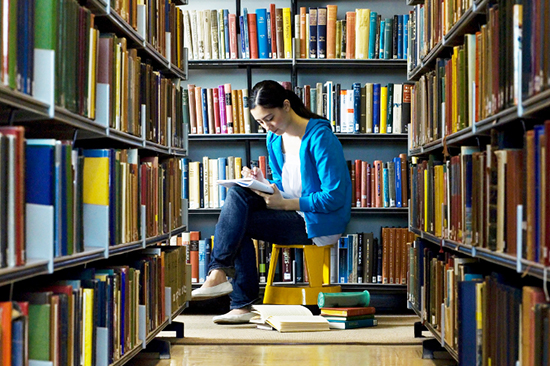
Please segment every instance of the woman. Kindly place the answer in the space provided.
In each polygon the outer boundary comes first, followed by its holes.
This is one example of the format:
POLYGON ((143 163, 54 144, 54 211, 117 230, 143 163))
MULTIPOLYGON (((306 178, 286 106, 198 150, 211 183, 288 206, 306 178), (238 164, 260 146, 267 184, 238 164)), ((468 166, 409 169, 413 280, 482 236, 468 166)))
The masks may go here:
POLYGON ((270 184, 274 190, 273 195, 240 187, 233 187, 229 190, 216 227, 208 277, 202 287, 193 291, 192 300, 199 300, 230 294, 231 301, 230 312, 212 319, 217 323, 244 323, 251 319, 250 305, 258 299, 259 282, 256 264, 256 258, 252 238, 278 244, 302 244, 331 245, 337 242, 349 222, 351 206, 351 181, 341 144, 332 132, 329 121, 309 111, 294 93, 283 88, 278 82, 267 80, 254 85, 249 102, 252 115, 267 132, 267 147, 273 180, 269 183, 258 168, 243 168, 243 177, 251 177, 270 184), (232 278, 232 285, 226 278, 232 278))

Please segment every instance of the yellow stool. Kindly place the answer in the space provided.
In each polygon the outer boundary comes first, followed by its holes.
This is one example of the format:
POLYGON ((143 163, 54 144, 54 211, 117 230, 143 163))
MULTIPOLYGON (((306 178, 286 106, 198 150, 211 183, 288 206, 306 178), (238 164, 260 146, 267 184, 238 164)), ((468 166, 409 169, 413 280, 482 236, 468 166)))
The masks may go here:
POLYGON ((327 246, 319 247, 315 245, 285 245, 273 244, 272 248, 271 261, 265 290, 263 304, 317 305, 317 297, 320 292, 341 292, 341 286, 337 285, 330 285, 330 252, 331 246, 327 246), (305 265, 310 283, 302 285, 291 284, 287 285, 273 285, 276 267, 281 248, 288 248, 303 249, 304 253, 305 265))

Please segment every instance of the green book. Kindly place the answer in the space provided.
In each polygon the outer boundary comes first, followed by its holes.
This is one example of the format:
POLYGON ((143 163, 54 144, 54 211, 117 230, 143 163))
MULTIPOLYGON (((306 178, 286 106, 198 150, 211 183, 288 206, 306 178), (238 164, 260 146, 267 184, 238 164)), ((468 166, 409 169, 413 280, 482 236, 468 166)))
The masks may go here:
POLYGON ((29 359, 41 361, 51 361, 50 348, 50 310, 51 306, 49 304, 39 305, 31 305, 29 307, 29 359))

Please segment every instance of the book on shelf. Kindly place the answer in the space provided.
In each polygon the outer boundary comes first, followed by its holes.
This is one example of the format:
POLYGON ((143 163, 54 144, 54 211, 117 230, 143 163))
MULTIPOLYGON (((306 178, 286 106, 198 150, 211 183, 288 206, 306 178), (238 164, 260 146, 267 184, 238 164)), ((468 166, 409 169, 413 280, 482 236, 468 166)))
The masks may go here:
POLYGON ((287 332, 325 331, 329 331, 329 322, 321 316, 314 316, 308 308, 300 305, 252 305, 252 311, 257 315, 250 320, 250 322, 256 324, 259 329, 275 329, 282 333, 287 332))

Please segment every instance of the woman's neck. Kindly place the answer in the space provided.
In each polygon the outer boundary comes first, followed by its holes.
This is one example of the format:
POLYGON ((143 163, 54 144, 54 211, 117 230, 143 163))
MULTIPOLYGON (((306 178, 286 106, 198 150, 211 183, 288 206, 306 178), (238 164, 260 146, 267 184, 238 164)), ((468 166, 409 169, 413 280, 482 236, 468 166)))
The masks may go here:
POLYGON ((298 115, 291 109, 290 113, 291 115, 291 123, 287 129, 284 134, 290 137, 297 137, 301 139, 305 133, 309 119, 302 117, 298 115))

